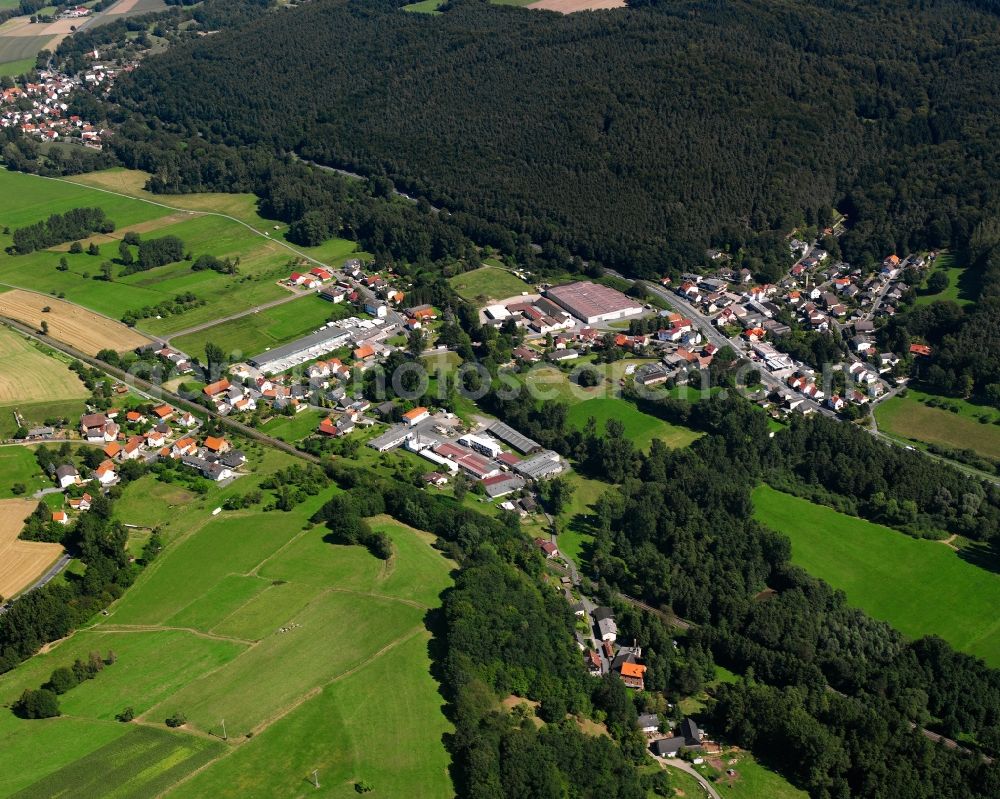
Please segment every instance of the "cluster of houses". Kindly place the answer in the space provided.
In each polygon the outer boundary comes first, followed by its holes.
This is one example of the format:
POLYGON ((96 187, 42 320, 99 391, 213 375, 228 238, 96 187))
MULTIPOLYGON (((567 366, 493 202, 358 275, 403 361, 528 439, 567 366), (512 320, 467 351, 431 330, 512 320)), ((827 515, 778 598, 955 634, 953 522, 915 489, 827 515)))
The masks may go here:
MULTIPOLYGON (((166 403, 145 410, 133 409, 84 414, 80 419, 79 430, 81 438, 91 444, 101 446, 104 459, 94 470, 89 480, 84 480, 76 466, 70 463, 61 464, 54 471, 54 478, 59 488, 65 491, 93 482, 98 490, 110 488, 118 482, 120 465, 128 461, 154 462, 159 459, 176 460, 197 471, 205 478, 218 482, 229 480, 246 461, 244 453, 233 449, 225 438, 217 436, 204 436, 199 444, 197 434, 201 422, 189 412, 181 412, 166 403)), ((88 492, 79 497, 73 496, 67 500, 70 510, 87 511, 93 498, 88 492)), ((53 521, 68 524, 68 517, 64 511, 55 511, 53 521)))
MULTIPOLYGON (((480 483, 486 496, 493 500, 520 492, 533 482, 548 479, 566 470, 566 463, 557 453, 546 449, 508 425, 498 421, 491 422, 473 431, 462 431, 462 422, 452 414, 442 412, 432 413, 427 407, 417 407, 406 412, 401 422, 367 443, 381 453, 401 446, 427 460, 434 468, 424 476, 427 484, 442 486, 460 472, 476 483, 480 483)), ((535 507, 517 506, 512 503, 510 509, 529 512, 535 507)))
POLYGON ((121 71, 119 67, 96 64, 81 75, 72 77, 55 71, 43 70, 39 72, 37 82, 29 82, 3 90, 0 94, 0 128, 17 130, 40 141, 75 141, 94 149, 102 149, 102 139, 108 133, 79 116, 68 114, 70 94, 84 87, 93 88, 110 84, 121 71))
MULTIPOLYGON (((676 289, 677 294, 704 311, 732 339, 738 334, 749 357, 788 386, 779 399, 786 408, 797 409, 810 399, 840 413, 847 405, 863 406, 886 392, 890 376, 906 355, 921 355, 920 345, 909 353, 878 352, 875 342, 876 320, 893 316, 907 288, 903 280, 906 270, 926 270, 937 255, 887 256, 877 270, 868 274, 841 261, 834 261, 826 251, 792 238, 790 248, 799 258, 779 284, 756 285, 749 271, 724 265, 709 276, 686 274, 676 289), (795 319, 800 329, 831 333, 846 340, 852 354, 846 366, 850 373, 849 387, 841 394, 825 395, 811 370, 774 347, 771 341, 792 331, 786 319, 795 319)), ((726 263, 725 256, 714 259, 726 263)))

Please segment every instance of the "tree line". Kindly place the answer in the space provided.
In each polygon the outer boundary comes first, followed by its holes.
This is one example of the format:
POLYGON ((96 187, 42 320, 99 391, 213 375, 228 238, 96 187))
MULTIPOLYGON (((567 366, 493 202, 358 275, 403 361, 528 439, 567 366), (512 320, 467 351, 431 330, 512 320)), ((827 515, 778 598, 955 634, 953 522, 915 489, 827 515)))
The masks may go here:
MULTIPOLYGON (((555 17, 457 0, 440 16, 400 15, 392 3, 318 1, 289 14, 267 15, 243 27, 173 48, 116 85, 115 97, 128 112, 142 112, 178 134, 198 130, 209 142, 236 142, 270 153, 289 153, 369 175, 470 219, 464 229, 499 227, 500 238, 518 236, 644 277, 701 264, 708 245, 735 250, 764 236, 777 246, 796 224, 830 224, 832 205, 846 213, 850 229, 840 242, 845 258, 862 266, 892 253, 965 244, 978 222, 997 209, 998 147, 989 129, 997 114, 998 67, 985 43, 1000 40, 996 15, 966 4, 934 4, 797 1, 789 6, 719 5, 696 0, 616 12, 555 17)), ((331 217, 312 215, 295 229, 320 235, 331 217)))
POLYGON ((75 208, 61 214, 53 214, 45 220, 14 230, 12 236, 13 249, 19 254, 26 254, 58 244, 85 238, 96 232, 109 233, 115 230, 114 222, 108 219, 103 209, 95 206, 95 208, 75 208))

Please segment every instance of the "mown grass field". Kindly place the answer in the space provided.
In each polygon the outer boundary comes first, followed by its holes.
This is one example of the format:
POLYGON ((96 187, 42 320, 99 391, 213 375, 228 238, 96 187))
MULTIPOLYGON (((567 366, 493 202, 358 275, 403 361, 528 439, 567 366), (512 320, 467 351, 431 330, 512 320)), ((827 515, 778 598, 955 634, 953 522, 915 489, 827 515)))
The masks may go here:
POLYGON ((49 799, 54 796, 88 798, 123 796, 157 796, 174 784, 179 778, 209 762, 224 748, 223 744, 208 739, 153 729, 132 727, 126 734, 33 784, 14 795, 15 799, 49 799))
POLYGON ((573 490, 570 501, 559 517, 558 545, 561 552, 574 561, 579 568, 586 560, 589 553, 587 548, 593 539, 592 524, 593 506, 603 493, 614 488, 611 484, 585 477, 574 471, 568 477, 573 490))
MULTIPOLYGON (((8 76, 15 77, 28 73, 36 66, 37 58, 33 56, 31 57, 8 61, 0 63, 0 77, 8 76)), ((0 48, 5 41, 10 41, 11 37, 0 38, 0 48)))
POLYGON ((933 268, 928 276, 936 272, 944 272, 949 278, 949 286, 943 291, 935 294, 929 293, 925 288, 917 290, 916 305, 928 304, 932 302, 950 300, 961 305, 965 305, 975 301, 979 288, 976 277, 960 264, 952 253, 945 252, 938 257, 933 268))
POLYGON ((914 389, 908 389, 906 396, 896 396, 877 406, 875 412, 880 429, 889 434, 916 441, 937 444, 959 449, 971 449, 987 457, 1000 458, 1000 411, 985 405, 980 405, 957 398, 942 398, 914 389), (942 399, 949 409, 927 405, 928 400, 942 399))
MULTIPOLYGON (((394 557, 378 561, 363 548, 331 544, 307 519, 338 489, 332 486, 289 512, 254 509, 210 515, 228 494, 248 492, 268 474, 293 462, 289 456, 267 450, 255 474, 201 497, 145 477, 128 486, 115 511, 125 521, 163 525, 169 546, 100 622, 0 677, 0 703, 9 702, 26 687, 38 687, 53 670, 93 651, 115 651, 116 662, 60 699, 65 716, 43 724, 54 745, 36 751, 27 772, 10 778, 39 726, 0 711, 0 784, 10 793, 24 789, 24 796, 154 796, 171 788, 173 796, 296 796, 313 769, 319 767, 324 796, 352 796, 354 780, 365 779, 385 796, 449 797, 453 794, 442 736, 449 731, 437 685, 430 674, 425 616, 450 582, 453 565, 430 546, 430 537, 382 516, 371 521, 393 539, 394 557), (162 722, 175 711, 187 715, 186 727, 169 732, 162 722), (132 706, 139 720, 129 726, 112 721, 125 706, 132 706), (89 724, 102 733, 87 741, 71 741, 64 729, 85 733, 89 724), (373 718, 391 718, 391 725, 370 723, 373 718), (225 718, 228 740, 221 740, 221 720, 225 718)), ((252 444, 247 450, 256 463, 262 455, 252 444)))
POLYGON ((984 658, 991 666, 1000 666, 1000 622, 995 611, 1000 598, 1000 575, 963 560, 960 554, 940 542, 913 539, 901 533, 763 486, 754 490, 755 517, 762 522, 790 537, 793 561, 815 576, 846 592, 849 602, 913 638, 929 634, 939 635, 960 650, 984 658))
POLYGON ((25 496, 29 496, 36 491, 48 487, 52 484, 43 473, 37 463, 32 449, 24 446, 16 445, 0 447, 0 499, 15 497, 10 487, 15 483, 23 483, 26 488, 25 496))
MULTIPOLYGON (((713 781, 714 786, 723 799, 807 799, 808 793, 793 786, 780 775, 762 765, 749 753, 744 752, 737 756, 737 762, 731 766, 738 774, 731 779, 722 772, 718 781, 713 781)), ((719 773, 706 764, 695 767, 710 780, 719 773)))
POLYGON ((500 300, 519 295, 523 292, 534 291, 532 287, 505 269, 493 266, 485 266, 450 278, 449 282, 458 294, 470 302, 483 302, 487 300, 500 300))
POLYGON ((222 347, 226 353, 239 354, 238 360, 260 354, 266 350, 289 342, 313 332, 328 321, 345 318, 351 314, 352 309, 345 304, 333 304, 314 295, 308 295, 280 305, 190 334, 172 339, 171 344, 191 356, 204 357, 205 345, 210 342, 222 347))
POLYGON ((603 433, 607 420, 616 419, 623 424, 626 437, 640 449, 647 450, 654 439, 659 439, 672 448, 687 446, 698 438, 700 434, 687 428, 673 424, 643 412, 626 400, 615 398, 593 398, 571 406, 567 415, 567 425, 579 429, 583 429, 591 416, 595 419, 598 433, 603 433))
POLYGON ((439 14, 438 8, 442 5, 443 0, 421 0, 418 2, 403 6, 402 10, 409 12, 431 14, 439 14))
POLYGON ((291 416, 278 415, 274 417, 261 426, 262 430, 270 435, 290 443, 296 443, 316 432, 319 425, 326 414, 311 408, 291 416))
MULTIPOLYGON (((248 195, 192 195, 190 200, 159 196, 155 202, 189 202, 190 211, 171 210, 141 199, 115 195, 92 187, 4 171, 0 176, 0 224, 13 230, 75 207, 100 206, 117 225, 114 233, 85 240, 99 245, 100 255, 68 254, 65 246, 21 256, 0 255, 0 282, 49 294, 63 294, 67 300, 120 320, 127 312, 154 306, 191 291, 205 304, 177 315, 140 318, 136 328, 157 335, 168 335, 289 295, 277 282, 290 272, 289 261, 299 256, 283 242, 283 231, 258 216, 248 195), (187 260, 131 275, 121 275, 122 267, 115 265, 111 282, 97 279, 102 261, 118 258, 118 241, 131 229, 148 238, 172 235, 180 237, 194 258, 207 253, 220 258, 239 259, 238 275, 222 275, 210 270, 195 272, 187 260), (68 271, 57 270, 61 258, 67 258, 68 271), (235 219, 209 214, 230 213, 235 219)), ((316 248, 296 248, 325 262, 341 262, 355 251, 355 243, 335 238, 316 248)), ((134 183, 134 174, 113 172, 107 182, 116 191, 115 177, 134 183)), ((8 246, 12 237, 0 235, 0 247, 8 246)), ((88 177, 98 184, 100 173, 88 177)))

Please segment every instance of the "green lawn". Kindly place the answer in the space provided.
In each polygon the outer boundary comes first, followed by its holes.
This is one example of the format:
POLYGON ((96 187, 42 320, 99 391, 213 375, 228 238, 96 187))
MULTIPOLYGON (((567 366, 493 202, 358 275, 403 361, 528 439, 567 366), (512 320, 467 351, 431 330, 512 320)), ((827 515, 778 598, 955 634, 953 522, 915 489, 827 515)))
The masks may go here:
POLYGON ((191 334, 172 339, 171 344, 193 357, 204 358, 205 345, 210 342, 222 347, 225 352, 233 355, 235 360, 241 360, 314 332, 326 322, 350 316, 352 309, 345 304, 334 304, 311 294, 259 312, 213 326, 191 334))
POLYGON ((36 491, 51 486, 52 482, 41 472, 31 448, 18 445, 0 446, 0 499, 10 498, 16 495, 10 490, 13 483, 23 483, 26 487, 26 492, 23 496, 29 496, 36 491))
POLYGON ((421 0, 418 2, 403 6, 402 10, 409 12, 432 14, 436 14, 441 13, 437 10, 445 0, 421 0))
POLYGON ((592 522, 593 506, 603 493, 615 487, 602 481, 587 478, 574 471, 567 478, 574 489, 570 501, 558 518, 558 544, 560 551, 575 562, 578 567, 582 566, 588 554, 588 547, 593 539, 592 522))
MULTIPOLYGON (((288 263, 296 254, 280 244, 281 231, 267 237, 235 221, 218 216, 168 210, 145 201, 112 195, 88 186, 48 180, 6 171, 0 174, 0 226, 9 226, 12 230, 74 207, 101 206, 117 227, 110 240, 98 236, 101 256, 45 251, 19 256, 0 254, 0 282, 48 293, 63 293, 66 299, 119 320, 126 312, 154 306, 189 291, 205 303, 178 315, 141 318, 136 327, 156 335, 168 335, 289 295, 277 282, 290 272, 288 263), (137 229, 147 238, 174 235, 182 239, 194 257, 204 254, 239 259, 238 275, 222 275, 210 270, 194 272, 187 260, 123 277, 116 265, 112 282, 95 280, 101 261, 117 257, 117 242, 129 229, 137 229), (56 269, 62 257, 67 259, 68 271, 56 269)), ((327 261, 342 261, 356 249, 354 243, 334 238, 319 247, 302 250, 327 261)), ((219 195, 219 205, 224 209, 233 204, 243 209, 240 217, 248 213, 244 196, 219 195)), ((278 337, 282 336, 282 325, 290 322, 279 314, 273 321, 278 337)), ((7 247, 11 237, 0 235, 0 246, 7 247)), ((271 330, 260 333, 266 347, 271 330)), ((258 230, 266 231, 269 226, 262 220, 258 230)))
POLYGON ((500 300, 519 295, 523 292, 530 292, 535 289, 505 269, 493 266, 485 266, 453 277, 448 281, 458 294, 469 301, 484 304, 489 300, 500 300))
POLYGON ((886 620, 910 638, 935 633, 961 650, 983 658, 991 665, 1000 666, 1000 624, 995 611, 1000 598, 1000 575, 963 560, 958 553, 939 542, 913 539, 898 532, 762 486, 753 493, 756 518, 791 538, 793 562, 845 592, 850 603, 876 618, 886 620))
POLYGON ((327 414, 313 409, 308 409, 291 416, 276 415, 261 426, 261 430, 266 433, 289 443, 296 443, 316 432, 320 423, 327 414))
POLYGON ((154 527, 166 524, 177 514, 178 510, 186 508, 195 498, 194 493, 180 486, 162 482, 151 476, 147 475, 127 485, 114 507, 116 517, 124 523, 142 526, 154 527))
POLYGON ((956 264, 956 259, 953 254, 946 252, 939 255, 930 274, 941 271, 949 276, 949 286, 943 291, 936 294, 927 293, 926 288, 917 289, 916 305, 922 305, 937 301, 949 300, 964 305, 974 302, 978 294, 979 288, 977 277, 964 266, 956 264))
POLYGON ((5 765, 0 771, 0 796, 8 797, 29 786, 63 767, 86 756, 127 733, 130 728, 122 724, 65 717, 27 722, 19 719, 4 708, 0 715, 0 761, 5 765))
POLYGON ((808 793, 794 787, 780 775, 761 765, 748 753, 741 753, 737 757, 737 762, 731 766, 725 761, 724 766, 736 770, 736 777, 730 778, 723 773, 717 772, 707 764, 695 767, 710 780, 723 799, 807 799, 808 793), (717 775, 719 780, 713 780, 717 775))
POLYGON ((675 448, 687 446, 701 435, 687 428, 667 422, 637 409, 634 405, 626 400, 615 398, 593 398, 570 406, 567 416, 567 424, 577 429, 583 429, 591 416, 596 420, 598 433, 603 434, 606 422, 611 419, 616 419, 624 425, 625 437, 632 441, 639 449, 647 450, 654 439, 662 440, 667 446, 675 448))
POLYGON ((452 729, 442 711, 442 700, 429 673, 428 636, 421 632, 403 639, 398 645, 371 660, 363 669, 331 683, 318 694, 225 758, 168 794, 171 799, 194 797, 300 796, 306 793, 345 799, 358 795, 353 784, 363 780, 373 786, 372 796, 444 799, 455 795, 448 774, 449 756, 440 741, 452 729), (316 791, 305 781, 316 769, 322 789, 316 791))
POLYGON ((943 398, 911 388, 907 390, 906 396, 896 396, 878 405, 875 410, 876 419, 881 429, 888 434, 916 441, 936 444, 958 449, 971 449, 984 456, 1000 459, 1000 411, 987 405, 980 405, 957 398, 943 398), (941 407, 932 407, 927 401, 939 401, 944 403, 948 409, 941 407))

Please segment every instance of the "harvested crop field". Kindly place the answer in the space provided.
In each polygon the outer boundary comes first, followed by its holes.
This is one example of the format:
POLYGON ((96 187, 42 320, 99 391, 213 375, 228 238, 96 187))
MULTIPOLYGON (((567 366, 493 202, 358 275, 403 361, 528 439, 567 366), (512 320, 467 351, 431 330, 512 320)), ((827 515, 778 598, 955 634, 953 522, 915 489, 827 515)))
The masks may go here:
POLYGON ((5 328, 0 328, 0 405, 19 403, 36 403, 44 401, 84 398, 88 393, 83 383, 64 363, 48 356, 19 334, 5 328))
POLYGON ((579 11, 606 10, 626 7, 625 0, 540 0, 530 4, 528 8, 554 11, 564 14, 574 13, 579 11))
POLYGON ((24 521, 34 510, 37 504, 34 500, 14 499, 0 500, 0 597, 7 598, 16 595, 44 573, 47 568, 61 556, 63 550, 59 544, 24 541, 18 539, 24 521))
POLYGON ((36 328, 44 321, 48 323, 50 336, 89 355, 96 355, 101 349, 112 349, 122 352, 150 343, 150 339, 122 324, 67 302, 22 290, 14 290, 0 294, 0 314, 36 328), (43 314, 43 307, 49 307, 50 311, 43 314))

